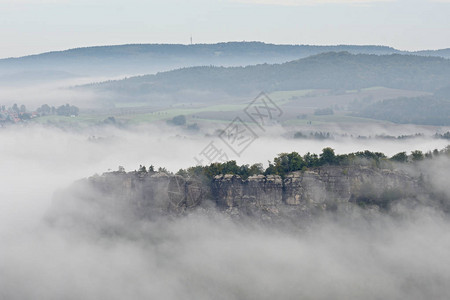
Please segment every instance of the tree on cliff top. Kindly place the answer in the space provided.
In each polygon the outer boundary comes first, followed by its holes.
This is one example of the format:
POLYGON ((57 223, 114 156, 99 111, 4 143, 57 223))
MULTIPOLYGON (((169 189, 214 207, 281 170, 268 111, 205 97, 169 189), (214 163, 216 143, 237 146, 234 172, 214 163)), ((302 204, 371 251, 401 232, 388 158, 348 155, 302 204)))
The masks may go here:
POLYGON ((408 158, 406 152, 402 152, 398 153, 391 157, 391 160, 399 162, 406 162, 408 158))
POLYGON ((332 164, 336 163, 336 156, 333 148, 328 147, 323 149, 321 154, 320 155, 320 160, 319 160, 321 165, 326 164, 332 164))
POLYGON ((292 152, 290 153, 282 153, 278 155, 279 156, 274 159, 275 173, 278 175, 284 176, 286 174, 290 172, 301 170, 305 165, 305 163, 302 157, 296 152, 292 152))

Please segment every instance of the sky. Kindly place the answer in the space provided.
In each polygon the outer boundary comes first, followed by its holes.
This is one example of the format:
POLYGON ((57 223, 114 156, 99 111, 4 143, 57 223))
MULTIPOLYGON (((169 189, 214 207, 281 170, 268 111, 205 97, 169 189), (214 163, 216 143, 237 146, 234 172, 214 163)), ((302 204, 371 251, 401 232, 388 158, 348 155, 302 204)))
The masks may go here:
POLYGON ((354 44, 387 45, 403 50, 437 49, 450 47, 450 0, 194 0, 188 1, 172 0, 9 0, 0 0, 0 58, 21 56, 49 51, 89 46, 134 43, 189 43, 192 34, 194 43, 211 43, 229 41, 260 41, 279 44, 308 44, 321 45, 354 44))

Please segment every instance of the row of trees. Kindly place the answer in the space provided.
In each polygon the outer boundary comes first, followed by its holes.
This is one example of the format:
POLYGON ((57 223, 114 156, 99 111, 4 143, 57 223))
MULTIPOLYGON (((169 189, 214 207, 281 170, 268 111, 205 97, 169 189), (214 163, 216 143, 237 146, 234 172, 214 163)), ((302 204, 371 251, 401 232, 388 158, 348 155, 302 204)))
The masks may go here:
MULTIPOLYGON (((66 104, 57 107, 53 106, 49 106, 48 104, 43 104, 35 110, 41 115, 57 115, 70 116, 75 115, 76 117, 79 113, 79 108, 73 105, 66 104)), ((0 107, 1 111, 7 111, 9 110, 18 114, 19 116, 30 113, 27 109, 25 105, 23 104, 19 106, 16 102, 13 106, 7 109, 4 104, 0 107)))
POLYGON ((445 132, 447 133, 440 134, 436 133, 434 137, 436 138, 445 139, 449 139, 450 141, 450 131, 445 132))
MULTIPOLYGON (((48 115, 53 114, 69 116, 74 115, 78 115, 79 113, 79 108, 73 105, 66 104, 57 107, 53 106, 49 106, 48 104, 44 104, 42 105, 36 109, 36 112, 42 115, 48 115)), ((28 111, 25 105, 23 104, 19 106, 16 102, 13 106, 7 109, 4 104, 0 107, 2 111, 6 111, 9 109, 18 114, 21 114, 29 112, 28 111)))
POLYGON ((283 177, 287 174, 294 171, 304 170, 325 165, 345 165, 353 163, 361 163, 362 160, 367 160, 375 163, 375 165, 379 165, 381 159, 386 159, 386 157, 383 153, 367 151, 361 152, 357 152, 348 154, 336 155, 334 149, 328 147, 323 149, 320 155, 308 153, 303 156, 303 157, 296 152, 288 153, 281 153, 275 158, 273 163, 269 162, 269 167, 265 170, 264 175, 275 174, 283 177))
MULTIPOLYGON (((22 104, 23 105, 17 106, 19 105, 15 103, 12 107, 10 107, 11 110, 19 114, 20 113, 25 113, 26 111, 26 106, 22 104)), ((7 110, 5 106, 3 105, 2 104, 1 109, 2 111, 6 111, 7 110)))
POLYGON ((319 140, 332 139, 334 138, 332 134, 329 133, 331 132, 310 132, 309 135, 305 133, 299 131, 294 134, 294 138, 297 139, 315 139, 319 140))
POLYGON ((77 116, 79 113, 79 108, 73 105, 65 104, 67 105, 62 105, 56 108, 54 106, 50 106, 47 104, 42 104, 36 111, 42 115, 49 115, 53 114, 65 116, 73 116, 71 115, 77 116))
POLYGON ((346 154, 336 155, 334 149, 328 147, 323 149, 319 155, 312 153, 308 153, 302 156, 296 152, 286 153, 282 153, 273 159, 273 162, 269 161, 269 165, 265 170, 262 164, 247 165, 249 164, 239 165, 234 161, 230 161, 222 163, 213 163, 208 166, 201 166, 191 167, 187 169, 180 169, 176 174, 186 177, 205 177, 211 179, 216 175, 231 174, 238 175, 245 179, 254 175, 279 175, 283 177, 291 172, 298 171, 304 171, 308 169, 328 165, 346 165, 363 164, 375 167, 386 166, 393 162, 401 163, 416 162, 426 159, 445 154, 450 156, 450 145, 448 147, 440 151, 436 149, 432 152, 424 153, 418 150, 414 151, 409 155, 405 152, 401 152, 389 158, 384 154, 379 152, 363 151, 346 154))
MULTIPOLYGON (((207 166, 197 166, 179 170, 176 174, 185 177, 192 177, 212 180, 215 176, 227 174, 238 175, 244 179, 256 175, 278 175, 284 178, 288 173, 298 171, 305 171, 312 168, 329 165, 339 165, 343 166, 350 165, 367 165, 373 167, 383 167, 392 166, 392 163, 415 163, 427 159, 443 155, 450 156, 450 145, 444 149, 431 151, 424 153, 418 150, 412 151, 410 155, 405 152, 398 153, 389 158, 384 154, 379 152, 363 151, 346 154, 336 155, 334 149, 328 147, 323 149, 319 155, 309 152, 302 156, 296 152, 286 153, 282 153, 273 159, 273 162, 269 161, 269 165, 265 170, 261 163, 250 165, 249 164, 239 165, 234 160, 221 163, 213 163, 207 166)), ((159 168, 156 170, 152 164, 148 169, 142 164, 136 172, 139 173, 155 173, 160 172, 173 174, 165 168, 159 168)), ((125 172, 124 168, 119 165, 119 172, 125 172)))
MULTIPOLYGON (((310 132, 308 133, 299 131, 294 133, 293 137, 296 139, 315 139, 319 140, 334 139, 335 137, 333 133, 327 132, 315 131, 317 132, 310 132)), ((426 136, 422 133, 414 133, 416 134, 394 136, 390 135, 386 135, 382 134, 383 135, 367 136, 363 136, 359 135, 355 137, 358 139, 370 139, 375 138, 373 139, 392 140, 403 140, 407 139, 422 138, 426 136)), ((450 139, 450 131, 441 134, 437 133, 431 136, 437 139, 450 139)), ((336 136, 341 137, 354 137, 353 135, 343 134, 335 134, 336 136)))

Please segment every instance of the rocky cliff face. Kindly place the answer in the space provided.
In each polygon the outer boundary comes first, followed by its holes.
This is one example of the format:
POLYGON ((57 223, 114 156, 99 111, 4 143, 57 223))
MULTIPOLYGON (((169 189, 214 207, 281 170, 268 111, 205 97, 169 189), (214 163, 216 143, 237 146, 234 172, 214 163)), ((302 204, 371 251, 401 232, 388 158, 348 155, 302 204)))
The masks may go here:
POLYGON ((213 198, 219 206, 228 208, 245 206, 251 204, 258 206, 277 206, 282 204, 283 192, 283 182, 281 177, 272 175, 266 176, 260 175, 251 177, 246 180, 242 180, 239 176, 233 175, 224 175, 215 177, 211 187, 213 198))
POLYGON ((212 195, 219 206, 229 208, 253 205, 257 207, 270 206, 297 206, 304 209, 321 207, 325 209, 330 205, 342 203, 357 202, 377 205, 384 205, 385 197, 392 194, 396 197, 407 197, 418 193, 420 189, 418 180, 404 173, 387 170, 374 169, 367 167, 342 167, 328 166, 305 172, 294 172, 288 175, 283 179, 279 176, 253 176, 244 181, 238 176, 228 175, 216 176, 212 185, 212 195))
POLYGON ((174 175, 168 175, 164 173, 114 172, 92 177, 80 183, 96 193, 85 193, 91 198, 99 198, 110 199, 105 203, 131 207, 140 215, 144 216, 156 212, 160 214, 179 213, 201 207, 206 203, 211 204, 220 210, 234 214, 245 215, 273 216, 293 213, 297 214, 307 214, 313 211, 331 210, 344 206, 351 206, 355 204, 366 207, 387 208, 392 201, 403 198, 413 197, 423 191, 419 179, 402 172, 361 166, 344 167, 340 166, 328 166, 306 171, 289 173, 285 178, 275 175, 263 175, 253 176, 245 180, 235 175, 225 175, 217 176, 209 183, 174 175))
POLYGON ((198 206, 203 201, 207 199, 207 195, 209 191, 208 187, 196 180, 185 179, 181 176, 175 175, 168 175, 164 173, 152 173, 154 174, 133 172, 129 173, 121 172, 112 172, 98 176, 92 177, 81 183, 86 184, 92 189, 98 191, 103 195, 110 198, 114 198, 114 201, 118 201, 131 204, 141 213, 151 210, 151 211, 158 210, 161 212, 177 211, 178 212, 198 206))

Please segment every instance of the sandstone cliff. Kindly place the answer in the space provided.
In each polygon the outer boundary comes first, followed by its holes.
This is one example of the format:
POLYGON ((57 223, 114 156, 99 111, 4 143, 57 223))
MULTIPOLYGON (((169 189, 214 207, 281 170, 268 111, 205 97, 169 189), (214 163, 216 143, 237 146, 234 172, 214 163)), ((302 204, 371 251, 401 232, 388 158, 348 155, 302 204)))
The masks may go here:
POLYGON ((239 176, 231 175, 215 176, 211 188, 213 199, 218 206, 230 209, 235 208, 273 209, 294 208, 300 211, 334 209, 338 206, 353 203, 363 206, 376 206, 385 210, 391 202, 403 198, 413 197, 418 194, 423 192, 418 179, 401 172, 382 169, 376 169, 360 166, 345 167, 337 166, 329 166, 307 171, 290 173, 283 179, 277 175, 262 176, 262 175, 250 177, 246 180, 242 180, 239 176))
POLYGON ((121 211, 130 210, 141 216, 177 214, 197 209, 214 208, 231 215, 246 216, 256 216, 260 218, 271 218, 275 216, 292 216, 296 218, 313 214, 318 211, 323 211, 350 208, 356 206, 380 210, 388 210, 391 204, 400 199, 413 199, 425 191, 420 180, 403 172, 360 166, 325 166, 319 168, 290 173, 285 178, 275 175, 265 175, 252 176, 245 180, 236 175, 229 174, 217 176, 210 181, 185 178, 181 176, 162 173, 132 172, 112 172, 82 180, 72 189, 76 194, 76 198, 88 199, 89 204, 101 201, 103 205, 111 207, 121 211))

